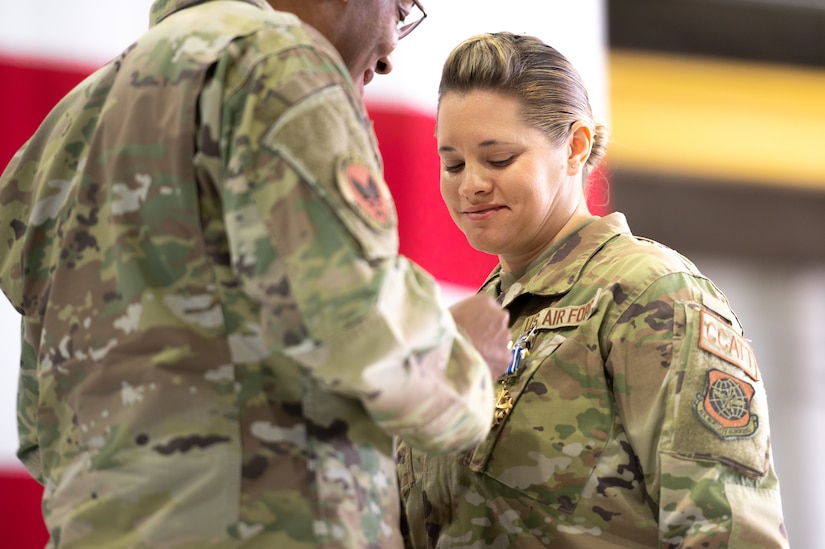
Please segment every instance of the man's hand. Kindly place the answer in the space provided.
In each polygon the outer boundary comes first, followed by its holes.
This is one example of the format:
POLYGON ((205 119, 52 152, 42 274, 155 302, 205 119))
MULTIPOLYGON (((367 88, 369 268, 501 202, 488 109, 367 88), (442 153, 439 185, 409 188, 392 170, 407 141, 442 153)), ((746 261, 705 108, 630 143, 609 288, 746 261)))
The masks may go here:
POLYGON ((450 307, 450 311, 456 323, 470 339, 487 363, 493 378, 496 379, 505 373, 511 358, 511 352, 507 347, 510 340, 510 335, 508 327, 509 319, 509 313, 504 309, 490 296, 486 294, 477 294, 461 300, 450 307))

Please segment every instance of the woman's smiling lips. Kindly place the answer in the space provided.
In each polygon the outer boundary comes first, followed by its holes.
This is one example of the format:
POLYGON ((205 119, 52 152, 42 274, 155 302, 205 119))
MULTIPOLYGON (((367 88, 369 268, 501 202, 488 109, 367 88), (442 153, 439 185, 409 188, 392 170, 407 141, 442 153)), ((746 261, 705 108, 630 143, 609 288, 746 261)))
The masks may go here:
POLYGON ((487 220, 495 216, 499 212, 507 208, 494 204, 475 206, 466 208, 462 212, 466 218, 472 221, 482 221, 487 220))

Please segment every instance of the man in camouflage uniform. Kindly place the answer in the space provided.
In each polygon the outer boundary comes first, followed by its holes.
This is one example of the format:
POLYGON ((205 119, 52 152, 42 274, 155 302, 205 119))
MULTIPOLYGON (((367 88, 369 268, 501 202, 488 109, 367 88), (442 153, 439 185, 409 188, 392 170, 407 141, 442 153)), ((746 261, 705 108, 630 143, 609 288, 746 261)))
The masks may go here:
POLYGON ((396 213, 385 183, 375 138, 359 94, 375 72, 386 72, 412 2, 394 0, 285 3, 288 13, 259 0, 159 0, 152 6, 150 30, 133 45, 69 93, 11 162, 0 180, 0 286, 24 319, 18 410, 21 461, 45 487, 43 511, 53 547, 176 547, 383 548, 400 546, 392 436, 399 435, 427 450, 453 450, 479 443, 487 433, 494 405, 490 369, 506 367, 507 316, 491 298, 466 300, 449 311, 440 305, 435 280, 397 254, 396 213))

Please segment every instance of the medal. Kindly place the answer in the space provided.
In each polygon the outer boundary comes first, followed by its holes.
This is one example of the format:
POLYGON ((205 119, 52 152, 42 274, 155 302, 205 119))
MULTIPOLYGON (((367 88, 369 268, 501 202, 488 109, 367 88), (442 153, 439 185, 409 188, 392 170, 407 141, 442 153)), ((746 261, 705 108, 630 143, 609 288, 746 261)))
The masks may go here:
POLYGON ((495 427, 499 425, 507 416, 513 408, 513 402, 508 389, 505 383, 501 382, 495 405, 494 417, 492 426, 495 427))
POLYGON ((495 405, 494 417, 492 426, 495 427, 501 424, 514 407, 514 402, 510 393, 508 385, 514 379, 513 375, 520 369, 523 361, 528 355, 537 331, 531 330, 521 335, 513 342, 508 345, 511 351, 511 362, 506 372, 505 377, 500 380, 498 393, 495 405))

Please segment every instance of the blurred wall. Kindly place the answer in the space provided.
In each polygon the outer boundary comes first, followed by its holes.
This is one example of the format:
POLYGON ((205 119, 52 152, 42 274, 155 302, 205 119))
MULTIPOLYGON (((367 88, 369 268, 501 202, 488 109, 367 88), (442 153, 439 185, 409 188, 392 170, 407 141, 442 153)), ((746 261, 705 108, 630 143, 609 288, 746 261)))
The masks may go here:
POLYGON ((613 207, 626 213, 634 232, 657 239, 687 254, 727 295, 753 344, 768 391, 774 456, 780 479, 787 527, 792 547, 821 547, 817 504, 825 486, 819 465, 825 461, 825 399, 825 359, 820 349, 825 333, 825 45, 825 2, 821 0, 610 0, 608 6, 610 97, 613 131, 608 159, 613 207))

